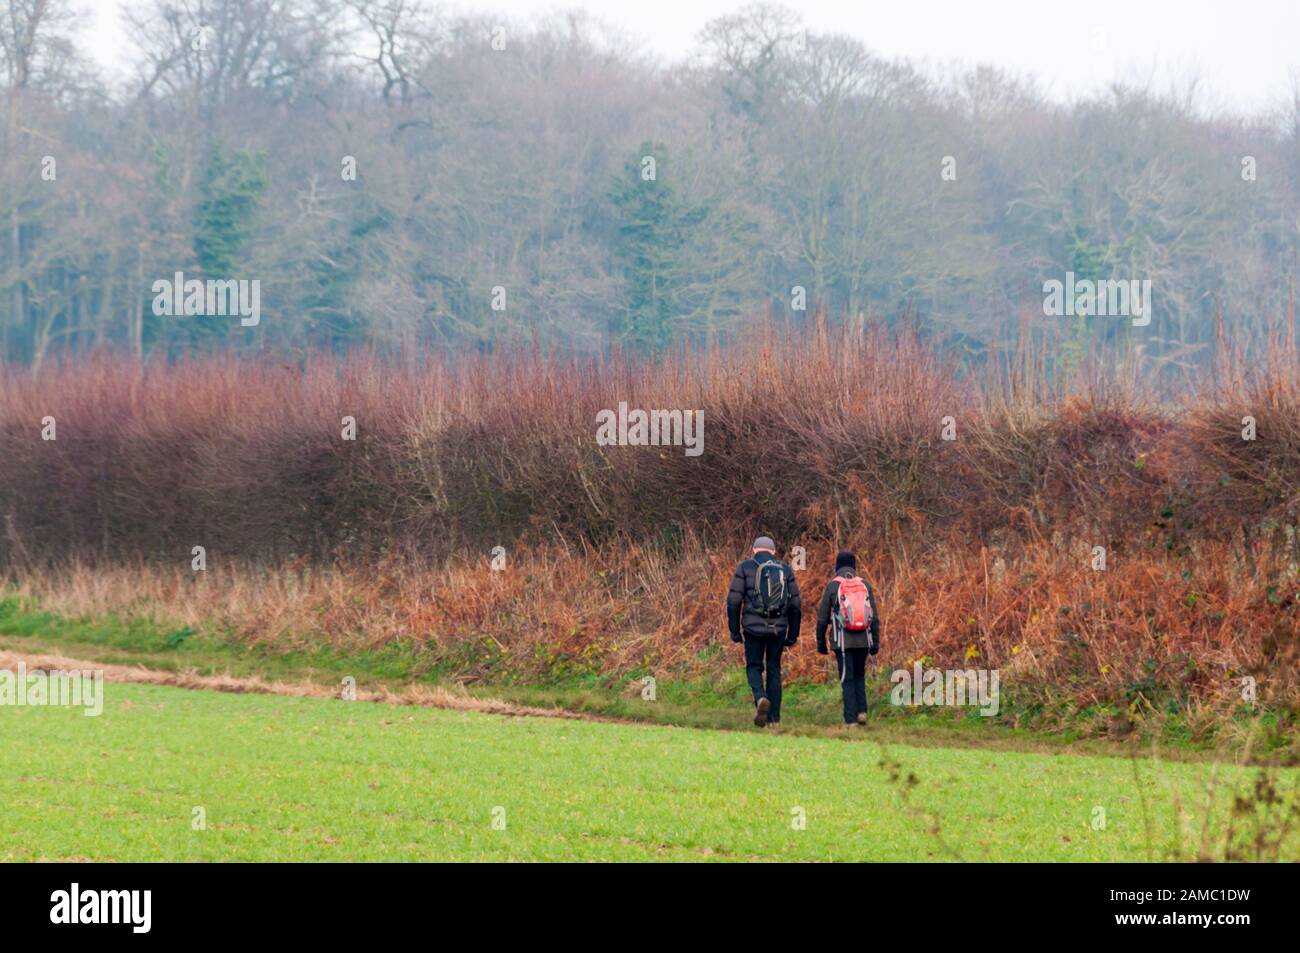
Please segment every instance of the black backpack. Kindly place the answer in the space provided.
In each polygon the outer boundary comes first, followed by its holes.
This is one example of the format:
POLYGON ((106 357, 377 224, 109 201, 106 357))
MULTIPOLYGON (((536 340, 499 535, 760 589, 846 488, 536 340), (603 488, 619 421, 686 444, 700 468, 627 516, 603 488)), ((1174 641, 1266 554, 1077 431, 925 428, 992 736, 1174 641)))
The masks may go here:
POLYGON ((751 607, 756 614, 768 619, 780 618, 786 614, 788 601, 785 570, 785 566, 780 560, 770 559, 757 564, 754 579, 754 590, 750 596, 751 607))

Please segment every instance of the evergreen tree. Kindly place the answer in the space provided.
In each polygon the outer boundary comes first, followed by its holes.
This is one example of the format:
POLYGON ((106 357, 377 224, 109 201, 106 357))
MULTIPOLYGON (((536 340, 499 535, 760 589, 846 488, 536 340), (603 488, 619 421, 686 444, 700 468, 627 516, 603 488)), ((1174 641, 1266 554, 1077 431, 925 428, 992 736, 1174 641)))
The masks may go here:
POLYGON ((630 158, 611 197, 619 225, 614 257, 626 284, 625 314, 613 322, 613 336, 640 349, 655 352, 669 345, 684 317, 680 297, 680 258, 689 230, 702 224, 706 210, 691 208, 681 201, 665 175, 666 150, 662 144, 645 142, 639 155, 630 158))
MULTIPOLYGON (((199 270, 200 279, 228 280, 257 277, 241 274, 242 254, 254 229, 254 218, 265 184, 263 157, 242 151, 227 154, 218 143, 210 148, 200 185, 195 213, 193 247, 199 270)), ((229 335, 232 330, 231 322, 209 317, 184 323, 190 344, 206 344, 229 335)))

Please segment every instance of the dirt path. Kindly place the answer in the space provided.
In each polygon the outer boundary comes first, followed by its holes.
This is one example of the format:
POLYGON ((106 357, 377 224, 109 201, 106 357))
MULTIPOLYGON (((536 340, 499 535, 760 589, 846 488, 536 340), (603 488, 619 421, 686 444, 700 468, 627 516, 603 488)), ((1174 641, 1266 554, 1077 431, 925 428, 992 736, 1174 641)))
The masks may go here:
MULTIPOLYGON (((71 671, 102 672, 106 682, 150 684, 234 693, 270 694, 295 697, 342 698, 342 687, 332 688, 317 684, 268 681, 255 677, 242 678, 224 675, 206 676, 192 671, 174 672, 80 660, 60 655, 21 653, 0 649, 0 668, 15 671, 21 662, 29 672, 71 671)), ((518 705, 495 699, 478 697, 444 688, 414 685, 395 692, 383 686, 377 691, 355 690, 355 701, 418 706, 516 716, 532 716, 586 720, 604 720, 596 717, 559 708, 544 708, 518 705)))

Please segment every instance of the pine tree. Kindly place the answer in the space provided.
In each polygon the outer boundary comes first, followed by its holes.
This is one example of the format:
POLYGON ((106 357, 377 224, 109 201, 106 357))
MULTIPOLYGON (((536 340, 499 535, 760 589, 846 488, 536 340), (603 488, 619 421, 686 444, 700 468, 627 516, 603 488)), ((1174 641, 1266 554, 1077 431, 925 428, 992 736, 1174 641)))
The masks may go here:
POLYGON ((612 335, 642 350, 657 352, 670 344, 682 319, 677 276, 688 229, 699 226, 705 216, 704 209, 692 209, 679 200, 670 182, 664 176, 667 149, 662 144, 642 143, 641 154, 630 158, 611 197, 619 224, 614 256, 626 283, 626 314, 613 322, 612 335), (654 159, 652 177, 645 158, 654 159))

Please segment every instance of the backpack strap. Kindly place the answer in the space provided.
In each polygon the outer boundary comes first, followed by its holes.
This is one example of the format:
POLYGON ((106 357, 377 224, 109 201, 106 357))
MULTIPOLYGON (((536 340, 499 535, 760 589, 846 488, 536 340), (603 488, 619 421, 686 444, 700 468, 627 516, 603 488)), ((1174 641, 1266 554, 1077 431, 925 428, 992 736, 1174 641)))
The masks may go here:
POLYGON ((836 591, 831 613, 832 643, 836 646, 842 648, 842 633, 839 607, 840 593, 838 583, 842 582, 846 577, 835 575, 831 581, 837 583, 836 591))

